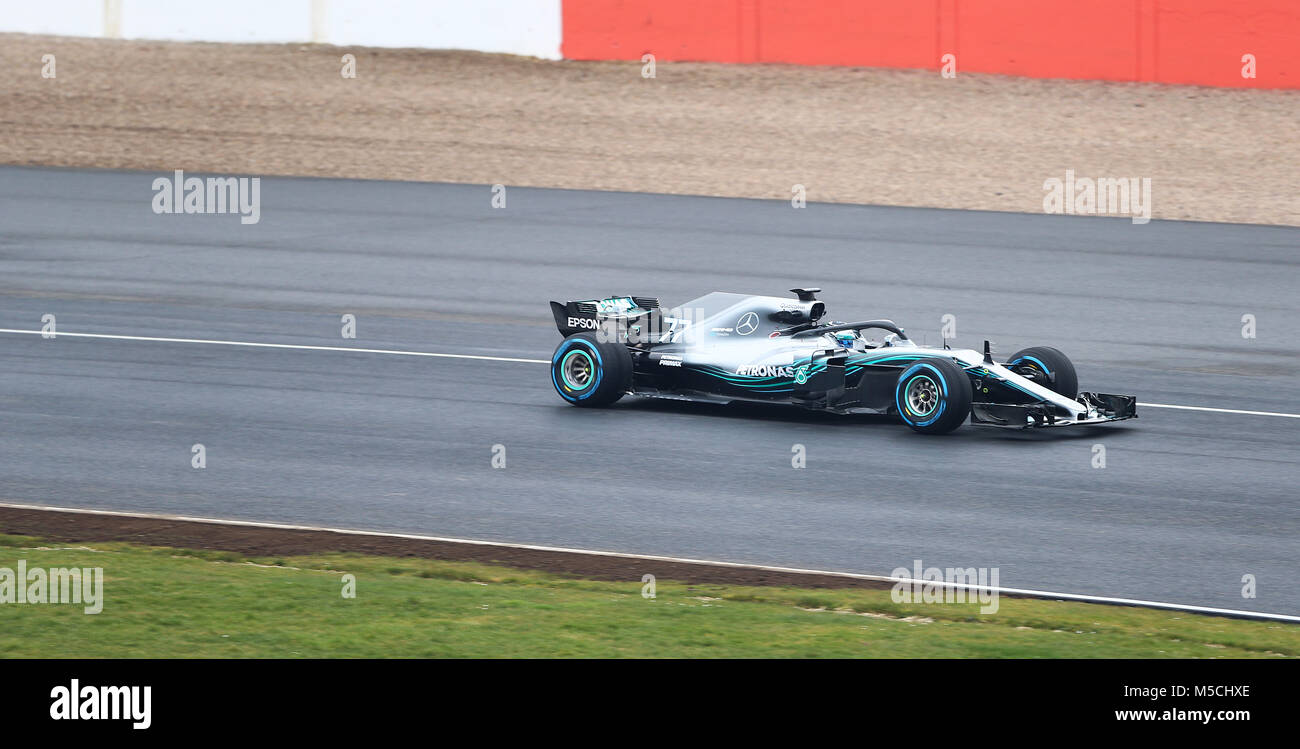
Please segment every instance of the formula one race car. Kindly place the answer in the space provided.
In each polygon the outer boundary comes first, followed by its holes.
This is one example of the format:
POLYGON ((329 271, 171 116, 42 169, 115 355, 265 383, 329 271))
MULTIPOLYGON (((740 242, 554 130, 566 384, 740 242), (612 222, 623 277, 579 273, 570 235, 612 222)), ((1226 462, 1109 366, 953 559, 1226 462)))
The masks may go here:
POLYGON ((739 401, 781 403, 844 414, 897 414, 910 428, 923 433, 947 433, 964 423, 969 415, 973 424, 1017 428, 1102 424, 1136 417, 1136 397, 1077 391, 1077 377, 1070 359, 1052 347, 1022 349, 1001 364, 993 361, 987 340, 982 351, 917 346, 892 320, 821 323, 826 306, 815 298, 816 288, 791 289, 798 299, 713 292, 672 309, 662 309, 654 297, 619 296, 590 301, 550 302, 556 323, 564 339, 553 355, 550 376, 560 397, 577 406, 609 406, 626 394, 719 403, 739 401), (863 334, 873 329, 886 333, 878 342, 863 334))

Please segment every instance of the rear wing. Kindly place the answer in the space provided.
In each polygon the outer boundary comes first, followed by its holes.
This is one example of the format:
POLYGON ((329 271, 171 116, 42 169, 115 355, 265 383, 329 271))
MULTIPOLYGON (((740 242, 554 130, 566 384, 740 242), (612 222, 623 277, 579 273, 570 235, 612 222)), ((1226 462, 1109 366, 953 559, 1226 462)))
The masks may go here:
POLYGON ((551 301, 550 304, 558 331, 565 337, 580 332, 595 332, 600 330, 621 331, 620 340, 625 340, 628 329, 647 330, 655 325, 658 318, 660 305, 658 299, 651 297, 625 296, 612 296, 605 299, 561 302, 551 301))

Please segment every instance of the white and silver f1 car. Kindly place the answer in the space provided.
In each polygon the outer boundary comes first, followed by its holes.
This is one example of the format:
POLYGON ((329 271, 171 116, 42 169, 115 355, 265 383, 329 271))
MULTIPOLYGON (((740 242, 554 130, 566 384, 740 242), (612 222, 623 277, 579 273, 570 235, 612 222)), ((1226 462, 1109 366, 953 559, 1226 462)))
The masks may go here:
POLYGON ((1102 424, 1136 417, 1136 397, 1079 391, 1074 366, 1064 354, 1050 347, 1028 347, 1000 363, 994 361, 986 340, 983 351, 917 346, 893 321, 822 322, 826 306, 814 296, 820 288, 793 289, 796 299, 714 292, 671 309, 663 309, 656 298, 628 296, 550 304, 558 329, 565 336, 551 360, 553 386, 564 400, 578 406, 609 406, 626 394, 719 403, 741 401, 782 403, 845 414, 896 414, 911 428, 922 433, 947 433, 970 419, 974 425, 1020 428, 1102 424), (884 331, 881 341, 870 339, 865 331, 884 331))

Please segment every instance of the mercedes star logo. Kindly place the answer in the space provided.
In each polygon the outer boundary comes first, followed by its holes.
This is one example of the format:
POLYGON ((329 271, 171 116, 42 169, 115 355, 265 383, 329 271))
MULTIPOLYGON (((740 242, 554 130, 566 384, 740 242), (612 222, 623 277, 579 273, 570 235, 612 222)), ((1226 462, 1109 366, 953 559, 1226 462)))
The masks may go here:
POLYGON ((758 327, 759 321, 757 313, 750 311, 741 317, 735 326, 735 330, 738 335, 748 335, 754 332, 758 327))

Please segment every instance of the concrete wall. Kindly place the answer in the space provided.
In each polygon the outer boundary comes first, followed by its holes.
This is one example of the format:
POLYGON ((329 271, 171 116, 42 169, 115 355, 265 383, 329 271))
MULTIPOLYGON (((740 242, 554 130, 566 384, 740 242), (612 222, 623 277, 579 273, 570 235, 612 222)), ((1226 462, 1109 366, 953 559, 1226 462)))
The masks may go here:
POLYGON ((940 69, 943 55, 954 54, 958 71, 996 73, 1033 77, 1139 81, 1253 88, 1300 88, 1300 0, 564 0, 563 54, 565 58, 635 60, 650 52, 659 60, 677 60, 940 69), (1244 55, 1254 55, 1256 78, 1242 77, 1244 55))
POLYGON ((648 52, 660 59, 939 69, 944 55, 954 54, 957 70, 1048 78, 1076 78, 1258 88, 1300 88, 1300 0, 210 0, 11 0, 0 14, 0 31, 82 36, 229 42, 318 42, 344 45, 470 49, 550 58, 636 60, 648 52), (1246 55, 1254 56, 1255 77, 1242 77, 1246 55))
POLYGON ((343 45, 469 49, 558 59, 561 40, 561 0, 222 0, 213 3, 183 0, 16 0, 7 3, 0 15, 0 31, 75 36, 225 42, 317 42, 343 45))

